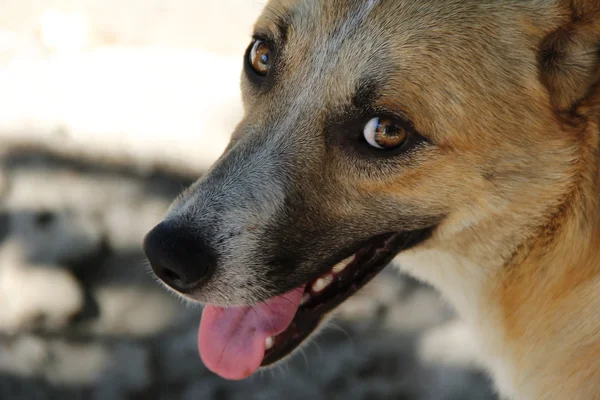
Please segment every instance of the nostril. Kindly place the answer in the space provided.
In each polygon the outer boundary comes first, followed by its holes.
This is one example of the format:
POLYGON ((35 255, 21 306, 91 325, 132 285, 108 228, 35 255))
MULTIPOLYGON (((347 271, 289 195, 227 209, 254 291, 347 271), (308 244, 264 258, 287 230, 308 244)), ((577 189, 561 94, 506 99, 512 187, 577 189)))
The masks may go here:
POLYGON ((181 282, 181 277, 175 272, 169 269, 166 269, 166 268, 162 270, 162 275, 169 280, 173 282, 181 282))

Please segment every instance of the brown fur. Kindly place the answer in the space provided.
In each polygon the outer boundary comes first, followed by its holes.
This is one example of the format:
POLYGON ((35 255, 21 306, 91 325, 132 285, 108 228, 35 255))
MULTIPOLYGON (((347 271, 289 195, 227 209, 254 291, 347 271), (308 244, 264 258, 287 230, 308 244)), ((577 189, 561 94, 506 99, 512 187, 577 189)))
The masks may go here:
POLYGON ((600 34, 600 3, 575 1, 570 4, 571 20, 557 28, 544 39, 541 46, 541 77, 549 92, 554 110, 565 134, 575 137, 578 151, 570 191, 566 193, 563 205, 523 250, 523 254, 499 272, 497 289, 490 292, 499 298, 506 329, 506 340, 513 353, 526 395, 542 398, 600 398, 600 281, 600 252, 599 129, 600 105, 598 101, 600 34))
MULTIPOLYGON (((513 390, 516 398, 600 398, 600 272, 599 109, 600 2, 590 1, 537 2, 535 8, 508 1, 490 7, 490 15, 481 14, 476 25, 465 25, 460 12, 450 10, 452 2, 429 2, 415 11, 408 0, 393 6, 388 2, 376 12, 381 24, 393 24, 394 8, 403 8, 410 16, 398 23, 407 25, 388 37, 391 54, 407 66, 400 75, 390 74, 381 105, 405 112, 419 131, 431 133, 437 146, 417 168, 383 179, 357 180, 358 189, 373 193, 400 196, 411 203, 427 202, 427 206, 442 211, 452 202, 499 213, 467 232, 455 235, 445 247, 474 259, 491 258, 482 300, 488 313, 498 313, 498 324, 504 328, 497 351, 509 352, 515 380, 513 390), (494 233, 495 229, 517 229, 513 232, 494 233), (511 199, 503 208, 496 202, 511 199), (452 161, 457 156, 464 160, 459 165, 452 161)), ((302 66, 308 47, 292 48, 289 64, 302 66)), ((336 10, 333 4, 319 19, 320 25, 335 26, 336 10)), ((271 2, 269 9, 288 8, 299 2, 271 2)))
POLYGON ((600 399, 600 0, 271 0, 257 23, 255 34, 272 38, 275 47, 273 71, 261 84, 253 81, 246 70, 241 81, 246 116, 234 133, 230 146, 211 172, 181 196, 172 209, 169 219, 194 232, 210 231, 212 236, 203 238, 223 261, 201 290, 187 296, 215 304, 253 304, 299 286, 325 272, 332 255, 378 234, 435 228, 430 239, 397 255, 405 271, 438 287, 479 336, 482 354, 502 394, 515 399, 600 399), (371 152, 356 140, 369 117, 377 116, 380 109, 406 119, 426 141, 405 154, 387 157, 371 152))

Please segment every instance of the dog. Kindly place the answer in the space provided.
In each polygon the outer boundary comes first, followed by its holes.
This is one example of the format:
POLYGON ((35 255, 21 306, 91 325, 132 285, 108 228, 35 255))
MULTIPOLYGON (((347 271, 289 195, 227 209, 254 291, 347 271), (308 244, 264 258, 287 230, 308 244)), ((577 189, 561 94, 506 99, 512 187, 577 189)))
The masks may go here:
POLYGON ((472 329, 480 352, 500 394, 509 399, 600 399, 600 0, 270 0, 258 20, 244 60, 241 84, 245 116, 233 133, 228 147, 208 172, 175 200, 165 218, 144 238, 144 248, 154 273, 167 287, 185 298, 205 304, 199 335, 199 352, 207 367, 228 380, 244 379, 263 367, 282 360, 312 336, 338 305, 358 290, 394 258, 405 272, 436 287, 472 329))

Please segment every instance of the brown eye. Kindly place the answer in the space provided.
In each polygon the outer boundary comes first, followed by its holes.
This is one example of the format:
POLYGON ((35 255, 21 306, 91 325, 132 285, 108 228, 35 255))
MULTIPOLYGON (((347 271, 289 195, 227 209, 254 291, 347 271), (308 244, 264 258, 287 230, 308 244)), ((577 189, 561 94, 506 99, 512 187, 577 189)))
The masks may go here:
POLYGON ((364 136, 367 142, 372 146, 379 149, 388 149, 388 150, 396 148, 402 145, 406 140, 408 135, 406 129, 396 124, 391 119, 379 118, 377 117, 372 119, 365 125, 364 132, 364 136))
POLYGON ((253 44, 251 50, 249 54, 249 61, 252 68, 258 75, 263 76, 267 75, 270 68, 271 60, 271 49, 268 44, 261 40, 256 39, 253 44))

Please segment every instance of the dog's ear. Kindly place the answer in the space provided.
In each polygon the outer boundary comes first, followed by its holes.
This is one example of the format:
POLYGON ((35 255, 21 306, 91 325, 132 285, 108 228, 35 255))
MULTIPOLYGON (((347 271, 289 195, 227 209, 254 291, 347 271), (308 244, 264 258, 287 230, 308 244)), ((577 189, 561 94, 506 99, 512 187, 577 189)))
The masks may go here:
POLYGON ((562 24, 548 34, 542 42, 539 55, 540 59, 540 70, 542 79, 549 91, 553 105, 558 113, 569 113, 573 111, 585 100, 600 99, 599 93, 600 89, 600 0, 559 0, 562 24))

